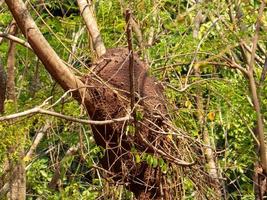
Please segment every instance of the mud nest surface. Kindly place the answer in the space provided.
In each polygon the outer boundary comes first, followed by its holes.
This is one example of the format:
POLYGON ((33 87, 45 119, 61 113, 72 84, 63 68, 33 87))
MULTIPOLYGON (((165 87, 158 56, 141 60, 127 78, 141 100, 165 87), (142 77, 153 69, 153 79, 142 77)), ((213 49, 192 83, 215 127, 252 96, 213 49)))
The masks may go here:
MULTIPOLYGON (((101 160, 101 164, 104 169, 108 170, 108 176, 118 184, 123 184, 127 188, 134 193, 137 199, 179 199, 183 191, 183 179, 185 176, 193 182, 205 189, 212 184, 202 168, 204 158, 200 155, 201 147, 183 134, 172 134, 175 130, 171 127, 163 92, 163 86, 152 77, 149 77, 147 67, 145 63, 139 59, 138 55, 134 53, 134 70, 135 104, 136 112, 139 117, 134 123, 132 120, 103 125, 93 125, 92 129, 96 143, 105 149, 104 157, 101 160)), ((86 76, 84 81, 88 87, 88 92, 91 98, 92 106, 87 108, 91 119, 96 120, 105 120, 123 117, 131 113, 130 104, 129 55, 128 50, 124 48, 118 48, 114 49, 109 49, 93 67, 93 72, 86 76)), ((204 192, 199 194, 205 196, 204 192)))

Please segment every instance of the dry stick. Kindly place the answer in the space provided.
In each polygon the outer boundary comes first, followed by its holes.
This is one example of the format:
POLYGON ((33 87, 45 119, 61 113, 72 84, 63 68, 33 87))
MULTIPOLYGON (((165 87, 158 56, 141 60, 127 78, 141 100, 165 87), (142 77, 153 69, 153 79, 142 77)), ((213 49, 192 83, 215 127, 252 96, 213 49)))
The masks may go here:
POLYGON ((75 118, 75 117, 65 115, 55 112, 43 109, 40 107, 36 107, 22 112, 0 117, 0 122, 8 121, 17 119, 22 117, 29 116, 36 114, 44 114, 60 118, 70 121, 87 124, 100 125, 111 124, 111 123, 127 121, 128 120, 132 118, 128 116, 127 116, 120 118, 113 119, 100 121, 88 120, 75 118))
POLYGON ((131 13, 129 9, 126 10, 126 14, 127 32, 127 38, 129 54, 129 73, 130 85, 131 103, 131 110, 134 116, 135 116, 134 108, 135 100, 135 94, 134 77, 134 73, 133 56, 132 39, 132 30, 130 21, 131 19, 131 13))
POLYGON ((85 22, 87 28, 92 38, 94 47, 98 56, 100 57, 107 52, 103 42, 101 38, 100 32, 98 28, 97 23, 93 14, 89 7, 87 0, 77 0, 81 14, 85 22))

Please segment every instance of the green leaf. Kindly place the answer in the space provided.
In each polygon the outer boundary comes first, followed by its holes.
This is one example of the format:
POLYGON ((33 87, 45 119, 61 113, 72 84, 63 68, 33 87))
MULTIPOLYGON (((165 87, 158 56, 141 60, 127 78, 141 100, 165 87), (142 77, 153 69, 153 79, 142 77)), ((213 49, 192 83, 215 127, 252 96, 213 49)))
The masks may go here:
POLYGON ((149 154, 146 158, 147 164, 150 166, 154 165, 153 164, 153 157, 150 155, 149 154))
POLYGON ((161 168, 162 173, 166 174, 168 170, 168 167, 166 163, 164 163, 164 164, 161 168))
POLYGON ((135 127, 132 125, 127 125, 126 130, 126 135, 130 135, 128 134, 133 135, 135 134, 135 127))
POLYGON ((139 110, 137 110, 136 113, 136 120, 139 121, 143 120, 143 113, 139 110))
POLYGON ((158 166, 158 160, 155 156, 153 159, 152 167, 155 168, 158 166))
POLYGON ((141 162, 141 158, 139 154, 135 154, 135 161, 137 164, 141 162))

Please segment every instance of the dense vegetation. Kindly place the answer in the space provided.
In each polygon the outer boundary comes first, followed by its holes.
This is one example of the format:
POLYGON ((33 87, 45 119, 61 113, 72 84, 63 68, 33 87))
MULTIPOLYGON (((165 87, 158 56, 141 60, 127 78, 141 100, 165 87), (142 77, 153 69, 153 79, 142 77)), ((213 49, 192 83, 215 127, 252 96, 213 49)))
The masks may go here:
MULTIPOLYGON (((141 35, 134 31, 133 36, 134 51, 148 63, 150 75, 158 78, 164 87, 171 121, 176 128, 203 145, 203 154, 206 158, 206 163, 203 167, 204 171, 212 176, 211 164, 215 163, 217 176, 224 199, 254 199, 260 196, 257 191, 257 184, 263 185, 266 176, 263 158, 265 154, 262 150, 263 142, 259 136, 259 120, 265 125, 267 116, 267 86, 265 78, 267 70, 267 13, 264 3, 258 0, 242 1, 237 0, 209 1, 161 0, 125 1, 95 0, 91 5, 96 17, 103 41, 107 48, 127 47, 126 25, 124 14, 126 7, 130 7, 141 35), (261 106, 257 110, 257 99, 261 106), (263 13, 259 13, 262 7, 263 13)), ((10 177, 7 162, 24 163, 26 168, 27 199, 134 199, 133 194, 112 180, 104 177, 99 162, 105 150, 95 144, 91 131, 90 126, 56 117, 44 115, 33 115, 14 120, 0 122, 0 186, 4 187, 10 177), (45 133, 31 156, 27 154, 39 133, 45 133)), ((28 9, 42 33, 59 56, 80 76, 87 74, 88 70, 97 57, 87 33, 76 2, 69 0, 60 1, 56 0, 45 1, 29 0, 28 9)), ((17 44, 15 54, 15 96, 8 96, 5 102, 3 116, 24 111, 41 105, 45 102, 56 112, 84 119, 88 118, 84 109, 69 95, 61 96, 65 93, 51 77, 33 52, 22 45, 17 44)), ((0 1, 0 33, 6 33, 13 18, 7 6, 0 1)), ((7 68, 11 42, 0 35, 0 60, 7 74, 7 68)), ((201 187, 201 183, 191 182, 185 178, 182 183, 183 187, 183 199, 198 199, 194 187, 201 187)), ((163 172, 168 173, 168 165, 147 154, 146 158, 136 157, 136 162, 144 158, 150 165, 160 165, 163 172)), ((7 194, 0 187, 0 200, 7 194)), ((19 30, 16 36, 26 41, 19 30)), ((175 136, 169 134, 169 140, 175 140, 175 136)), ((266 187, 260 189, 266 195, 266 187)))

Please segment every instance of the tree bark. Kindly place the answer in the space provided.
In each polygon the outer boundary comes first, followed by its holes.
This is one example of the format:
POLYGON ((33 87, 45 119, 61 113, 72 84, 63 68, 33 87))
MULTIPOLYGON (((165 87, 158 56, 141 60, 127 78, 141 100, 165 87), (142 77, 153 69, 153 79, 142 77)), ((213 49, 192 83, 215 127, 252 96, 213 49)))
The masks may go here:
MULTIPOLYGON (((14 101, 14 103, 16 102, 15 85, 15 70, 16 56, 15 58, 16 50, 16 43, 10 40, 9 42, 9 46, 7 60, 7 99, 14 101)), ((10 33, 11 35, 15 36, 17 32, 17 27, 15 21, 11 24, 10 33)))
MULTIPOLYGON (((260 98, 259 98, 257 85, 254 76, 254 72, 256 55, 256 51, 259 38, 259 34, 265 7, 266 5, 266 1, 261 1, 261 4, 258 12, 258 16, 256 24, 255 33, 252 42, 251 56, 249 61, 246 62, 248 63, 247 67, 249 83, 250 90, 254 109, 256 113, 256 124, 255 131, 259 141, 259 148, 260 166, 262 169, 262 173, 254 174, 254 177, 258 177, 258 183, 254 184, 256 190, 259 190, 259 194, 255 192, 255 198, 258 199, 263 199, 267 192, 266 184, 267 178, 266 180, 267 172, 267 155, 265 139, 264 132, 264 126, 263 115, 261 111, 260 98), (265 187, 262 186, 265 185, 265 187)), ((258 168, 258 163, 255 163, 255 168, 258 168)), ((255 173, 258 173, 256 172, 260 170, 255 170, 255 173)))
POLYGON ((23 160, 24 154, 23 146, 22 148, 21 146, 19 150, 18 150, 20 155, 19 156, 18 160, 16 162, 15 159, 13 157, 9 158, 10 162, 9 164, 10 166, 10 174, 9 185, 10 187, 8 195, 8 199, 13 200, 25 200, 26 198, 26 175, 25 164, 23 160))
MULTIPOLYGON (((9 159, 9 188, 8 199, 13 200, 25 200, 26 198, 26 178, 25 165, 23 160, 24 154, 24 146, 20 144, 16 144, 18 145, 10 146, 9 151, 10 155, 13 155, 14 151, 18 151, 19 153, 19 157, 20 158, 16 159, 15 158, 10 156, 9 159)), ((9 42, 9 46, 7 58, 7 99, 12 100, 14 104, 15 106, 16 104, 15 81, 15 74, 16 52, 16 44, 14 41, 10 40, 9 42)), ((17 28, 15 20, 13 20, 9 31, 10 35, 11 35, 15 36, 17 32, 17 28)))
POLYGON ((0 61, 0 114, 4 113, 4 103, 6 95, 6 74, 3 66, 1 62, 1 58, 0 61))

